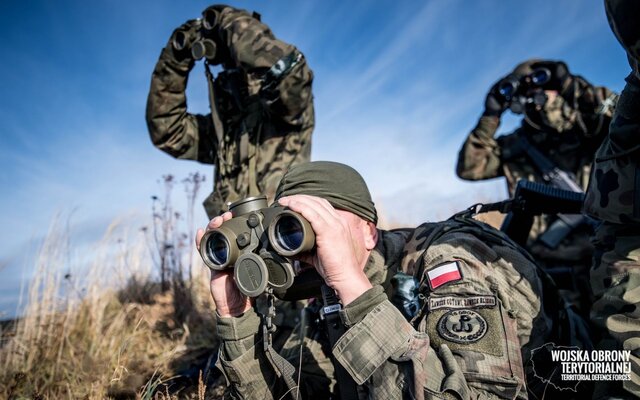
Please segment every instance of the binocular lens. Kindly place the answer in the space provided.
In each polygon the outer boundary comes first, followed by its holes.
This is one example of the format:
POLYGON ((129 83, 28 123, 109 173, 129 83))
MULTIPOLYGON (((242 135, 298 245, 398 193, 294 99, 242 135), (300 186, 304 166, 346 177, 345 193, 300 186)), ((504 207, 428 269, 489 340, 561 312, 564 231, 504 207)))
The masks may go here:
POLYGON ((534 71, 531 75, 531 79, 532 83, 538 86, 541 86, 549 82, 550 78, 551 78, 551 74, 549 70, 545 68, 539 68, 534 71))
POLYGON ((499 87, 499 92, 504 98, 509 99, 513 96, 517 88, 515 87, 517 86, 512 83, 514 82, 506 81, 502 83, 501 83, 499 87))
POLYGON ((173 47, 178 51, 182 50, 186 48, 188 44, 187 41, 187 36, 185 32, 183 31, 179 31, 175 33, 173 41, 173 47))
POLYGON ((228 261, 229 253, 229 244, 225 236, 219 233, 214 233, 209 239, 206 244, 207 248, 207 252, 209 259, 218 265, 224 265, 228 261))
POLYGON ((276 239, 282 248, 288 251, 294 251, 298 249, 302 246, 304 238, 304 231, 302 225, 298 219, 292 216, 283 216, 278 222, 275 227, 276 239))
POLYGON ((208 8, 210 9, 206 9, 203 13, 203 27, 207 30, 212 30, 215 26, 217 18, 217 13, 214 9, 208 8))

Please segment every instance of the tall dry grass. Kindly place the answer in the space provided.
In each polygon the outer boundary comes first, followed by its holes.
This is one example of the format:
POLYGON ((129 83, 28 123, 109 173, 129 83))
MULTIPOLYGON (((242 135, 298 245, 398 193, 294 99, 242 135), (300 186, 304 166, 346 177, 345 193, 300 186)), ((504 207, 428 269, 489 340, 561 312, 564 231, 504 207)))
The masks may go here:
MULTIPOLYGON (((152 254, 155 250, 145 231, 128 229, 118 222, 110 226, 102 241, 86 250, 90 255, 80 255, 70 245, 68 227, 56 220, 52 225, 37 257, 34 274, 25 299, 22 317, 4 326, 0 332, 0 397, 10 399, 28 398, 49 399, 159 398, 163 399, 186 398, 219 398, 222 392, 215 369, 211 368, 217 345, 215 334, 212 303, 208 289, 208 272, 198 263, 190 276, 171 270, 164 270, 165 288, 158 277, 152 254)), ((189 246, 173 257, 198 260, 185 252, 194 250, 189 246)))

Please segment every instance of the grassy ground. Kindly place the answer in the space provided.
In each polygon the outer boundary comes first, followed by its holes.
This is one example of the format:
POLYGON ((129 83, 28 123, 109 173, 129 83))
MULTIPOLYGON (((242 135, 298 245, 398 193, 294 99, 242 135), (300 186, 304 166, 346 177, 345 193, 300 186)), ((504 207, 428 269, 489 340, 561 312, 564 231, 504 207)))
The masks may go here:
MULTIPOLYGON (((217 344, 213 317, 215 312, 208 289, 208 270, 202 266, 193 251, 191 228, 177 229, 187 221, 171 208, 169 199, 174 181, 172 177, 164 177, 165 199, 153 198, 153 222, 150 227, 129 231, 115 222, 108 230, 102 242, 90 247, 90 256, 80 260, 70 242, 65 224, 53 223, 36 261, 34 277, 23 300, 22 318, 0 324, 0 398, 13 399, 31 398, 36 399, 136 399, 221 399, 224 384, 214 366, 217 344)), ((190 176, 190 194, 195 197, 199 177, 190 176)))
POLYGON ((215 369, 208 368, 214 360, 216 344, 212 306, 207 285, 207 273, 204 268, 195 269, 192 280, 172 276, 165 291, 152 277, 145 238, 141 235, 122 251, 118 251, 118 240, 111 232, 100 246, 102 250, 88 270, 76 276, 65 269, 70 263, 65 246, 67 238, 54 228, 45 242, 38 259, 35 277, 29 290, 23 317, 2 327, 0 355, 0 396, 6 398, 39 398, 43 399, 76 398, 94 399, 113 398, 198 398, 219 398, 222 390, 215 369))

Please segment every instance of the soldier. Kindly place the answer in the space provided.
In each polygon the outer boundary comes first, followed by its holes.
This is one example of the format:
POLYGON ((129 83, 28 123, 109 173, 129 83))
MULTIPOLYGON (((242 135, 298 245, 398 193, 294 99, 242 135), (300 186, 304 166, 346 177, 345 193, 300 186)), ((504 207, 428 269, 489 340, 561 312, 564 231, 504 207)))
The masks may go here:
MULTIPOLYGON (((233 398, 281 398, 288 392, 296 399, 298 386, 302 398, 430 398, 527 398, 524 360, 529 360, 530 351, 544 343, 550 333, 550 323, 541 304, 541 280, 531 259, 499 231, 472 219, 456 218, 440 223, 426 223, 414 229, 387 231, 376 229, 377 213, 366 184, 356 171, 345 165, 328 162, 313 162, 291 168, 283 177, 276 194, 277 201, 304 216, 311 224, 316 240, 315 251, 296 257, 304 268, 314 268, 340 300, 340 312, 319 305, 316 298, 304 312, 303 321, 280 352, 285 361, 268 352, 261 324, 250 300, 238 291, 230 270, 212 271, 211 290, 216 305, 218 333, 221 341, 218 364, 228 381, 233 398), (335 324, 344 324, 346 330, 334 343, 321 322, 333 316, 340 317, 325 326, 328 331, 335 324), (406 282, 414 282, 421 295, 409 287, 406 282), (340 376, 340 370, 346 371, 348 380, 340 376)), ((218 228, 232 214, 226 213, 211 220, 207 229, 218 228)), ((197 242, 205 232, 199 230, 197 242)))
POLYGON ((594 241, 595 249, 591 277, 591 283, 595 298, 590 317, 603 339, 598 344, 598 349, 613 350, 630 350, 632 366, 631 380, 620 382, 596 382, 594 398, 640 398, 640 197, 640 20, 640 4, 633 0, 605 0, 605 8, 612 30, 627 52, 628 58, 632 71, 626 79, 626 86, 622 92, 607 136, 596 154, 591 181, 585 201, 585 212, 602 221, 595 234, 594 241))
POLYGON ((188 21, 173 32, 154 69, 147 102, 146 119, 150 135, 154 145, 176 158, 189 159, 215 165, 214 190, 204 203, 208 216, 213 217, 226 210, 226 204, 251 195, 266 194, 272 198, 276 187, 283 173, 291 166, 309 160, 314 119, 312 92, 313 75, 302 53, 293 46, 276 39, 269 28, 259 20, 261 16, 223 5, 214 5, 204 10, 202 19, 188 21), (195 63, 195 58, 205 58, 205 72, 209 86, 211 113, 207 115, 196 115, 188 113, 185 93, 188 77, 195 63), (215 78, 209 69, 210 65, 220 65, 223 69, 215 78))
MULTIPOLYGON (((506 177, 509 194, 513 195, 518 180, 522 179, 555 185, 551 178, 557 170, 566 178, 562 188, 574 191, 585 191, 594 154, 606 134, 617 96, 607 88, 594 86, 580 76, 571 74, 565 62, 545 60, 528 60, 518 65, 512 72, 495 83, 487 94, 484 111, 476 126, 468 136, 459 153, 457 165, 457 175, 464 180, 483 180, 502 176, 506 177), (524 117, 520 127, 512 133, 494 138, 503 112, 508 109, 524 117)), ((593 250, 589 240, 592 229, 584 218, 576 219, 558 236, 556 227, 566 220, 555 216, 536 217, 526 247, 540 264, 552 272, 560 287, 567 289, 565 293, 586 316, 590 305, 589 297, 588 270, 593 250)))

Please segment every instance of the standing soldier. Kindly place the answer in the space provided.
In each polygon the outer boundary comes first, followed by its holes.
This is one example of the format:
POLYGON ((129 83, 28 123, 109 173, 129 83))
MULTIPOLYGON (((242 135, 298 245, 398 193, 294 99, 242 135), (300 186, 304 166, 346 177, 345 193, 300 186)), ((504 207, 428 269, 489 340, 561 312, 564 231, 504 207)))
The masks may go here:
MULTIPOLYGON (((606 134, 617 96, 607 88, 594 86, 580 76, 571 74, 565 62, 545 60, 528 60, 517 66, 512 72, 495 83, 487 95, 483 114, 460 150, 457 165, 457 175, 464 180, 482 180, 505 176, 509 192, 512 196, 518 180, 523 179, 552 185, 563 189, 583 192, 587 187, 591 164, 596 150, 606 134), (520 127, 513 133, 494 138, 503 112, 508 109, 524 117, 520 127)), ((590 305, 589 298, 588 267, 591 263, 592 249, 588 239, 592 231, 585 218, 551 215, 536 218, 526 247, 543 267, 549 270, 570 299, 586 316, 590 305)))
POLYGON ((602 336, 598 348, 606 350, 631 350, 631 375, 629 381, 617 382, 597 382, 593 399, 608 398, 640 398, 640 189, 640 19, 640 3, 635 0, 605 0, 606 11, 612 30, 627 52, 632 71, 622 92, 607 136, 596 154, 591 181, 585 201, 585 212, 603 222, 596 230, 594 241, 595 250, 591 276, 591 283, 595 298, 590 317, 602 336))
POLYGON ((214 5, 205 10, 201 19, 188 21, 173 32, 154 69, 147 102, 146 119, 150 135, 154 145, 176 158, 189 159, 215 165, 214 190, 203 203, 208 215, 212 217, 226 210, 226 204, 250 196, 266 193, 272 199, 277 184, 284 173, 290 166, 309 161, 314 117, 312 90, 313 75, 303 55, 294 46, 276 39, 270 29, 260 21, 260 15, 222 5, 214 5), (188 114, 185 91, 189 74, 197 60, 203 58, 209 89, 211 113, 207 115, 188 114), (221 65, 222 70, 215 78, 210 70, 210 65, 221 65))

